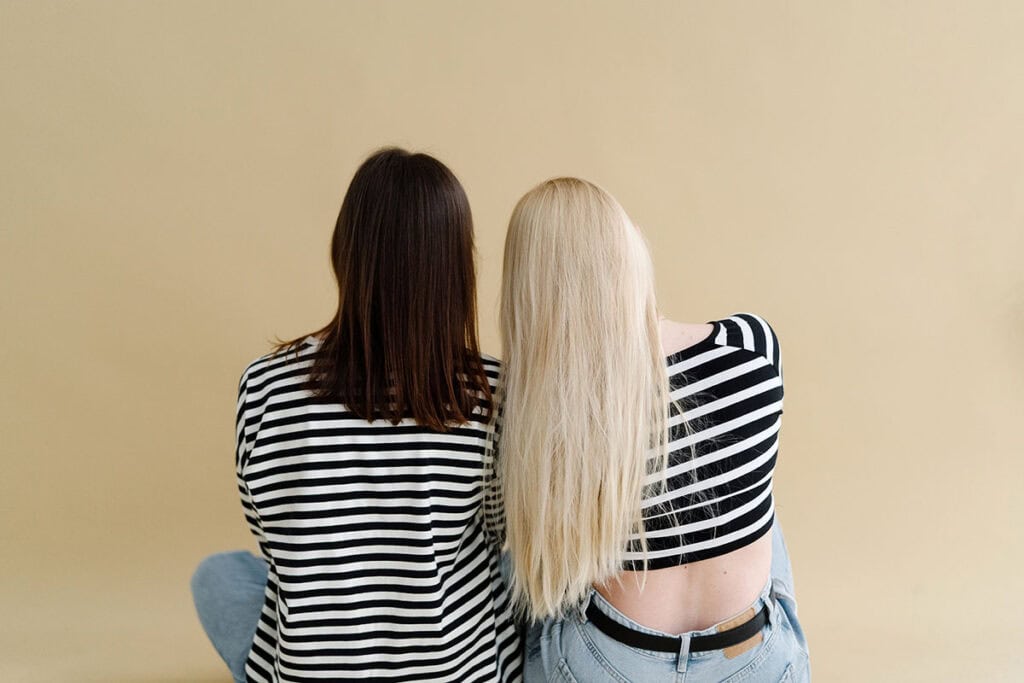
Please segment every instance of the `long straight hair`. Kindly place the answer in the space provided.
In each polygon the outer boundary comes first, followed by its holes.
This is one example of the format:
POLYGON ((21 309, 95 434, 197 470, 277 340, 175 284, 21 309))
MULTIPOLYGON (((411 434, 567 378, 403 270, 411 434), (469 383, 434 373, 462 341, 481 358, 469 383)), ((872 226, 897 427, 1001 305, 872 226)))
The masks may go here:
POLYGON ((638 533, 645 557, 647 548, 641 510, 645 479, 653 472, 664 472, 667 442, 668 379, 659 336, 652 263, 645 241, 614 197, 589 182, 573 178, 558 178, 544 182, 526 194, 513 210, 505 245, 500 321, 504 355, 502 423, 496 470, 504 501, 507 546, 513 563, 512 593, 517 606, 532 619, 559 616, 584 597, 591 586, 618 576, 630 536, 638 533))
MULTIPOLYGON (((314 334, 321 342, 310 371, 310 388, 316 396, 343 403, 358 416, 368 420, 382 418, 396 424, 406 416, 429 428, 444 432, 451 423, 464 423, 477 411, 476 419, 491 420, 491 391, 480 359, 476 314, 473 226, 469 203, 460 182, 444 164, 430 156, 387 147, 370 156, 355 173, 342 204, 331 241, 331 259, 338 286, 338 307, 332 321, 314 334)), ((279 345, 279 350, 297 346, 301 339, 279 345)))

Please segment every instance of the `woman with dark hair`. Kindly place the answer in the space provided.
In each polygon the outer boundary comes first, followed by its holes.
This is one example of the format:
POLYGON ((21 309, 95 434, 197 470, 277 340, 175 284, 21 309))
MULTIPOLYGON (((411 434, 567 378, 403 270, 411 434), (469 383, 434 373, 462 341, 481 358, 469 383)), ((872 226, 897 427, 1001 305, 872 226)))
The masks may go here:
POLYGON ((496 360, 481 356, 477 342, 472 218, 465 192, 450 170, 432 157, 388 148, 369 157, 356 172, 343 202, 332 239, 331 256, 339 288, 338 310, 329 324, 252 362, 241 377, 238 399, 236 473, 245 515, 263 557, 240 551, 205 558, 191 580, 195 604, 205 630, 237 680, 512 681, 521 677, 520 643, 499 569, 499 553, 483 526, 482 499, 486 439, 493 412, 491 393, 499 371, 496 360))

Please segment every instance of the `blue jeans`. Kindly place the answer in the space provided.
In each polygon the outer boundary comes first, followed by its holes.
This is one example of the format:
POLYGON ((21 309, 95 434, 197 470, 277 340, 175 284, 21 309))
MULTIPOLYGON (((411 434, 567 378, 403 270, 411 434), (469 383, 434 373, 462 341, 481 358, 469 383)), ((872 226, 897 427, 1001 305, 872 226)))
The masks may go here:
POLYGON ((707 681, 810 681, 810 671, 806 642, 797 618, 791 565, 780 527, 776 524, 773 530, 773 558, 771 579, 752 606, 759 611, 764 604, 769 608, 769 622, 762 631, 763 641, 755 647, 732 658, 727 658, 722 650, 691 653, 687 649, 691 637, 716 633, 716 627, 682 634, 680 653, 653 652, 630 647, 606 635, 585 618, 586 607, 591 601, 610 618, 634 630, 657 635, 669 635, 645 627, 631 620, 613 607, 595 591, 577 608, 560 620, 546 620, 530 627, 526 640, 525 682, 552 681, 567 683, 590 683, 594 682, 693 683, 707 681))
POLYGON ((268 570, 266 562, 245 550, 213 554, 200 562, 191 579, 191 589, 195 606, 201 623, 213 646, 227 665, 235 680, 241 683, 245 683, 245 663, 251 648, 264 602, 268 570))

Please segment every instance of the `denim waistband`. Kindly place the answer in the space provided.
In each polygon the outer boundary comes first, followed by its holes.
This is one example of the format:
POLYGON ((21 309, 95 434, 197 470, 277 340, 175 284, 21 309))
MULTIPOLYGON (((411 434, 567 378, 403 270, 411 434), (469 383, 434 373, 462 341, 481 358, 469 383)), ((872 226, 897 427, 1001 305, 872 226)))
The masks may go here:
POLYGON ((578 608, 576 615, 582 624, 587 621, 586 611, 591 602, 609 618, 632 630, 655 636, 680 639, 680 649, 677 669, 681 672, 685 672, 689 653, 690 640, 695 637, 717 634, 719 625, 730 621, 751 609, 757 614, 763 606, 767 607, 770 625, 774 626, 777 618, 775 612, 775 603, 772 598, 773 584, 770 577, 754 602, 733 616, 729 617, 706 629, 691 631, 680 634, 669 633, 644 626, 632 620, 617 609, 595 590, 591 590, 589 595, 578 608))

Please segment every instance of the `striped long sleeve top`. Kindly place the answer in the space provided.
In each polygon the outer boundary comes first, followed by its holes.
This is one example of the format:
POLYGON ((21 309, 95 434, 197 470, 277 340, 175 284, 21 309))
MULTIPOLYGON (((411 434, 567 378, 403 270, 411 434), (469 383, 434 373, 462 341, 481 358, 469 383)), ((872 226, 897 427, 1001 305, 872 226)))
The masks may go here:
MULTIPOLYGON (((385 420, 365 421, 338 404, 315 399, 307 389, 308 368, 319 343, 311 336, 294 352, 264 356, 251 364, 241 378, 238 397, 236 472, 244 513, 270 569, 264 605, 246 668, 248 680, 262 682, 369 680, 397 683, 405 681, 509 682, 521 679, 520 643, 499 569, 499 550, 484 529, 482 483, 488 425, 476 420, 438 433, 406 419, 396 426, 385 420)), ((492 388, 498 375, 498 361, 483 359, 492 388)))

